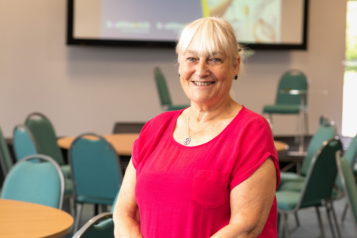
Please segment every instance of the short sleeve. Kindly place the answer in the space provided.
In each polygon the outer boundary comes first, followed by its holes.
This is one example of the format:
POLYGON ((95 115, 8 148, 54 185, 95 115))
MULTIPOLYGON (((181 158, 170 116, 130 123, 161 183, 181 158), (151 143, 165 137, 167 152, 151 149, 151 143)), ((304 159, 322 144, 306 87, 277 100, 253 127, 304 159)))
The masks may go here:
POLYGON ((135 169, 137 169, 138 164, 140 163, 143 157, 144 156, 142 156, 145 145, 145 141, 147 137, 148 132, 150 125, 151 120, 145 124, 140 133, 139 138, 134 141, 132 148, 132 162, 135 169))
POLYGON ((230 187, 231 190, 239 184, 250 177, 269 157, 273 160, 276 169, 277 179, 277 187, 280 180, 280 174, 277 153, 274 145, 274 141, 273 137, 272 132, 268 123, 265 118, 261 116, 257 116, 248 122, 242 129, 240 136, 240 140, 238 140, 239 145, 237 145, 239 149, 238 156, 234 165, 233 171, 232 171, 230 187))

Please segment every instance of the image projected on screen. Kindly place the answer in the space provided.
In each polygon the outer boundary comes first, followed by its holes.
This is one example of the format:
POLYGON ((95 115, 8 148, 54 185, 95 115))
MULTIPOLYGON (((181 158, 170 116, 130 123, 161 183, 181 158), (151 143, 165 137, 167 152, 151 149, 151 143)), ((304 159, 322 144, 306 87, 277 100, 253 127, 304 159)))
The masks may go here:
POLYGON ((222 17, 227 20, 232 24, 239 42, 268 43, 280 43, 281 13, 282 0, 207 0, 202 0, 203 17, 214 16, 222 17))
POLYGON ((121 40, 128 41, 144 41, 167 42, 176 42, 179 33, 185 25, 199 18, 213 16, 221 17, 229 21, 233 27, 239 42, 245 44, 269 44, 273 45, 286 44, 301 44, 303 41, 303 30, 304 0, 188 0, 172 1, 150 0, 133 0, 129 1, 119 0, 74 0, 74 28, 73 35, 75 39, 121 40))

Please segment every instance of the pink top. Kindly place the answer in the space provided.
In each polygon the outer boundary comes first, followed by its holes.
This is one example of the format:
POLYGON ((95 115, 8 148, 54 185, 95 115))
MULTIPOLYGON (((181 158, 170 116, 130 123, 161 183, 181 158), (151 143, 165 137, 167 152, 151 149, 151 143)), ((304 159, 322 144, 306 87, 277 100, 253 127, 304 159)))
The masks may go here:
MULTIPOLYGON (((189 147, 180 144, 173 139, 173 132, 178 117, 183 110, 162 113, 148 122, 144 127, 139 137, 135 142, 133 148, 133 163, 136 170, 136 182, 135 195, 140 212, 141 224, 141 230, 144 238, 170 237, 185 238, 208 238, 228 224, 231 216, 230 203, 230 191, 236 186, 253 174, 268 157, 272 158, 276 167, 278 184, 280 177, 277 155, 274 145, 272 133, 268 123, 263 117, 243 107, 239 113, 225 129, 217 136, 208 142, 201 145, 189 147)), ((259 237, 277 237, 277 207, 275 199, 263 231, 259 237)))

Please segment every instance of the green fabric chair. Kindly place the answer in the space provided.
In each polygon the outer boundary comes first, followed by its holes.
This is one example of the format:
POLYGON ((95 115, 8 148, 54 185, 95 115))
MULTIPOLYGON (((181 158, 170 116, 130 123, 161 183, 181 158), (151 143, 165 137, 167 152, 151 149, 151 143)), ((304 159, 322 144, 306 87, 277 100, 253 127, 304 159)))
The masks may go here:
MULTIPOLYGON (((13 135, 13 140, 14 150, 17 160, 18 161, 25 157, 35 154, 39 154, 38 146, 37 145, 35 141, 31 132, 26 126, 22 125, 18 125, 14 128, 13 135)), ((71 179, 70 179, 65 176, 65 193, 66 197, 73 194, 72 193, 73 189, 73 185, 71 179)), ((33 162, 38 162, 38 160, 36 159, 32 159, 33 162)), ((61 168, 62 172, 64 171, 61 168)))
POLYGON ((12 167, 13 166, 13 162, 8 148, 7 144, 2 132, 1 127, 0 130, 0 163, 4 177, 5 177, 12 167))
MULTIPOLYGON (((272 124, 273 123, 272 114, 295 114, 299 116, 301 112, 304 114, 305 134, 309 133, 308 132, 307 105, 307 98, 305 94, 304 106, 305 107, 301 108, 301 99, 300 95, 294 95, 281 92, 284 90, 308 90, 308 82, 306 77, 304 73, 298 70, 290 70, 284 73, 279 82, 275 104, 271 105, 265 105, 263 108, 263 113, 269 114, 269 118, 272 124)), ((297 125, 299 125, 299 121, 297 121, 297 125)))
POLYGON ((2 199, 9 199, 34 203, 40 204, 60 209, 62 208, 64 189, 64 177, 57 163, 51 158, 47 156, 39 154, 28 156, 22 159, 15 164, 8 174, 5 180, 1 196, 2 199), (34 159, 34 158, 46 161, 46 163, 34 163, 28 160, 34 159))
POLYGON ((88 221, 73 237, 74 238, 94 238, 101 237, 110 238, 114 238, 114 223, 112 217, 117 198, 118 198, 119 193, 118 191, 115 201, 113 202, 111 212, 107 212, 99 214, 88 221))
POLYGON ((323 146, 312 160, 304 184, 303 188, 300 192, 292 191, 277 191, 276 194, 277 204, 279 216, 283 218, 284 222, 284 228, 286 237, 290 237, 290 233, 288 225, 288 214, 295 213, 302 208, 315 207, 318 217, 320 227, 323 237, 325 237, 324 231, 319 210, 319 206, 323 205, 323 200, 326 207, 329 221, 333 235, 334 233, 330 213, 332 210, 333 217, 336 223, 337 223, 333 205, 331 201, 331 196, 337 173, 337 167, 335 157, 337 151, 342 151, 342 145, 340 141, 335 139, 332 139, 327 142, 325 142, 323 146))
POLYGON ((180 110, 190 106, 191 105, 172 105, 172 103, 169 91, 167 86, 166 81, 164 76, 159 68, 155 68, 154 71, 154 73, 156 84, 158 90, 161 106, 167 111, 180 110))
POLYGON ((69 165, 65 165, 63 157, 60 149, 57 143, 57 137, 53 126, 50 120, 44 115, 37 112, 35 112, 28 115, 25 121, 25 124, 30 131, 31 131, 38 148, 38 151, 42 154, 48 155, 54 159, 60 166, 66 178, 70 178, 71 173, 69 165))
POLYGON ((281 172, 281 179, 280 184, 278 190, 296 191, 300 191, 304 184, 305 176, 306 176, 312 161, 313 157, 315 157, 317 153, 325 141, 327 141, 332 138, 336 137, 336 129, 334 126, 326 124, 322 124, 312 138, 309 144, 306 155, 302 164, 302 169, 301 167, 300 175, 292 172, 281 172))
POLYGON ((68 155, 72 170, 72 176, 73 184, 75 185, 73 195, 77 211, 75 220, 74 231, 78 231, 82 209, 84 203, 107 205, 112 205, 115 199, 122 182, 122 172, 118 157, 116 152, 110 143, 107 142, 103 137, 93 134, 86 133, 79 136, 74 140, 68 152, 68 155), (95 137, 92 139, 86 139, 87 136, 95 137))
POLYGON ((342 157, 340 159, 340 153, 337 153, 336 157, 336 161, 340 178, 341 178, 341 182, 346 195, 348 206, 352 208, 352 219, 356 232, 356 236, 357 234, 357 188, 355 178, 353 173, 349 162, 346 158, 342 157))

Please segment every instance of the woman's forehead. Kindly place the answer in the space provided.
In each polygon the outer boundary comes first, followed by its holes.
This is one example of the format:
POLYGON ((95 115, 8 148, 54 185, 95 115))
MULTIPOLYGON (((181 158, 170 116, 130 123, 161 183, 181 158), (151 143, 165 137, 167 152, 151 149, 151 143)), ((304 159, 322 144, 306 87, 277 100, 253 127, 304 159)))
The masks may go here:
POLYGON ((190 54, 206 56, 207 55, 225 55, 225 53, 221 50, 216 50, 211 52, 208 50, 201 50, 199 51, 195 49, 191 49, 189 48, 183 53, 186 54, 190 54))

